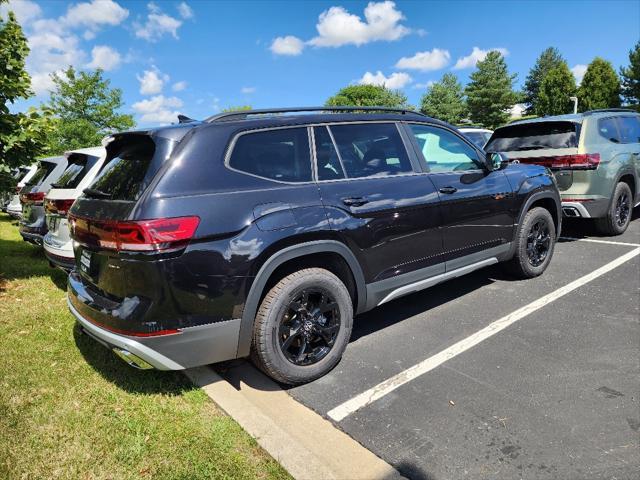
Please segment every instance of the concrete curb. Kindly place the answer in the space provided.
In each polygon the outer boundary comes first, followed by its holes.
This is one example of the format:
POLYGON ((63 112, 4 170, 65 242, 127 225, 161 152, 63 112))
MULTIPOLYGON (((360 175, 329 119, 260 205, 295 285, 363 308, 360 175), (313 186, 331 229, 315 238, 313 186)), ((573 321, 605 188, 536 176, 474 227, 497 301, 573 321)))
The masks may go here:
POLYGON ((209 367, 201 367, 185 371, 187 376, 205 391, 210 398, 235 420, 274 458, 294 477, 299 480, 352 479, 397 479, 402 478, 396 470, 316 413, 293 399, 275 383, 248 364, 244 363, 229 370, 226 381, 209 367))

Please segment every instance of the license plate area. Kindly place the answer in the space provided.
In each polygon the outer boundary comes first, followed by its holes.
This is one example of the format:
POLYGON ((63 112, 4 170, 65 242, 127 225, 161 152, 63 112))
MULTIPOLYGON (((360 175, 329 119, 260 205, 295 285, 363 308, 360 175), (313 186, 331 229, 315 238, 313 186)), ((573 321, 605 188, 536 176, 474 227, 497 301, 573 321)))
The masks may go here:
POLYGON ((92 254, 91 250, 83 249, 80 255, 79 260, 79 267, 81 271, 88 276, 91 277, 91 266, 92 254))

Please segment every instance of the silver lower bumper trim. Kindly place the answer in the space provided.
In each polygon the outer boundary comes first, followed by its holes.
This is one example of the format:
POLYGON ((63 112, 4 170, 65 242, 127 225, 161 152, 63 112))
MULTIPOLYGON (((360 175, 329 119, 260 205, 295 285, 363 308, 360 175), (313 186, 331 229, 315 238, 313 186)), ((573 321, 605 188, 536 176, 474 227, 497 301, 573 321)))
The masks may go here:
POLYGON ((591 218, 591 216, 583 204, 579 202, 562 202, 562 206, 563 212, 567 209, 571 209, 577 212, 579 215, 566 215, 569 216, 574 217, 591 218))

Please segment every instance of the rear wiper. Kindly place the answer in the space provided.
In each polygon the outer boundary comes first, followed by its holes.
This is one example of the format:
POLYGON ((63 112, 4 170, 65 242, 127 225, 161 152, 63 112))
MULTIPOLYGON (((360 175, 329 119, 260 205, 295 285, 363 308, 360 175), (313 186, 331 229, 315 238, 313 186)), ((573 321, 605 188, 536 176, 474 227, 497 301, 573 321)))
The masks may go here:
POLYGON ((88 196, 96 198, 111 198, 112 194, 104 192, 103 191, 91 188, 85 188, 82 192, 88 196))

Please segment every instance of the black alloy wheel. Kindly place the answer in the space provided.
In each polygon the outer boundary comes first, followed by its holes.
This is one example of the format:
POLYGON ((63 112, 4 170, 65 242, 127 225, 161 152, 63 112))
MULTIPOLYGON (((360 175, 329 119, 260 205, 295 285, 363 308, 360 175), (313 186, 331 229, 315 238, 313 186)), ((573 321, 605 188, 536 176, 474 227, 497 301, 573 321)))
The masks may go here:
POLYGON ((549 252, 551 245, 551 234, 549 226, 545 218, 539 218, 532 226, 527 236, 527 244, 526 249, 529 262, 532 266, 537 267, 541 265, 545 260, 549 252))
POLYGON ((620 195, 617 197, 615 207, 615 219, 617 226, 621 228, 625 226, 628 220, 630 214, 631 206, 630 197, 628 196, 626 191, 622 191, 620 195))

